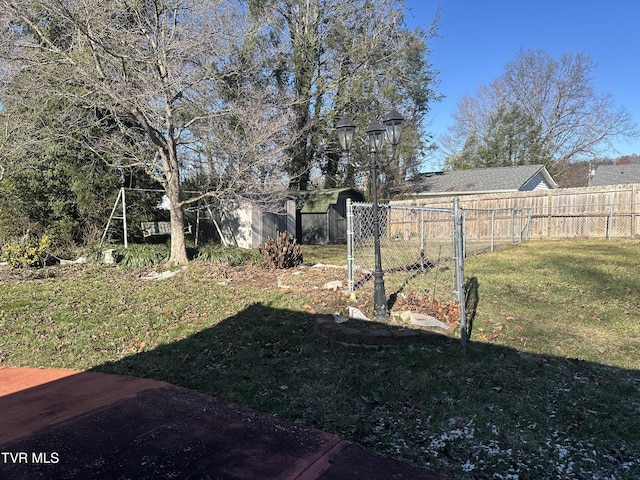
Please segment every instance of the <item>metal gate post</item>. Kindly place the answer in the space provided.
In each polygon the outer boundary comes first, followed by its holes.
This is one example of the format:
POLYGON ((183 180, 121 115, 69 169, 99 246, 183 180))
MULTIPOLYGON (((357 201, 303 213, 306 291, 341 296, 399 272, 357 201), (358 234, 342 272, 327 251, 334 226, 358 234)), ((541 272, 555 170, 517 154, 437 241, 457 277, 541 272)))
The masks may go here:
POLYGON ((454 233, 455 267, 455 279, 456 293, 459 303, 461 336, 461 340, 463 348, 466 353, 467 337, 466 310, 466 298, 464 276, 464 245, 463 218, 464 216, 459 204, 459 198, 454 198, 454 223, 455 229, 454 233))
POLYGON ((511 244, 515 244, 515 215, 514 208, 510 208, 510 226, 511 244))
POLYGON ((424 209, 420 209, 420 253, 421 271, 424 271, 425 267, 425 250, 424 227, 424 209))
POLYGON ((491 211, 491 235, 490 246, 490 250, 492 253, 495 249, 495 209, 491 211))
POLYGON ((127 226, 126 207, 125 190, 123 186, 122 189, 122 218, 123 222, 124 238, 124 246, 126 250, 128 247, 128 230, 127 226))
POLYGON ((347 283, 349 292, 354 292, 353 266, 354 254, 353 211, 353 207, 351 198, 346 198, 346 212, 347 228, 346 232, 347 242, 347 283))

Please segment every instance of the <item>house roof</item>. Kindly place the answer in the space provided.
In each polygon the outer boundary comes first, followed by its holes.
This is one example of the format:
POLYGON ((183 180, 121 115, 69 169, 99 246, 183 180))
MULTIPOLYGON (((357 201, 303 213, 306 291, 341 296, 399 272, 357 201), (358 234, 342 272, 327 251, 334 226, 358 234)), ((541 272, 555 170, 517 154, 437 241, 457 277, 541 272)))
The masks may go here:
POLYGON ((557 184, 543 165, 523 165, 521 166, 499 167, 446 171, 448 172, 435 172, 418 174, 410 183, 416 193, 446 193, 450 194, 463 193, 472 193, 502 191, 516 191, 525 189, 528 183, 533 180, 536 175, 540 174, 549 188, 558 188, 557 184))
POLYGON ((330 205, 337 204, 339 196, 343 193, 352 192, 353 196, 357 196, 359 200, 363 198, 362 194, 357 190, 349 188, 338 188, 334 189, 327 189, 296 192, 295 194, 299 199, 302 205, 301 213, 326 213, 330 205))
POLYGON ((632 183, 640 183, 640 164, 627 164, 625 165, 604 165, 598 166, 593 176, 589 182, 589 186, 595 186, 612 185, 632 183))

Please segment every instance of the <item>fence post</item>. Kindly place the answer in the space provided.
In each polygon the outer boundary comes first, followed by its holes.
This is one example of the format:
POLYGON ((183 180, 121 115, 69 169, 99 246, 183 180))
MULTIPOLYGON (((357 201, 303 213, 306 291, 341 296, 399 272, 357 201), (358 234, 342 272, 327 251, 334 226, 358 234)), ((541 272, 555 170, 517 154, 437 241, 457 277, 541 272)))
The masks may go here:
POLYGON ((519 243, 521 244, 523 240, 523 219, 522 208, 520 207, 518 208, 519 212, 519 243))
POLYGON ((354 245, 353 222, 353 207, 351 198, 346 198, 346 211, 347 229, 346 233, 347 241, 347 277, 348 291, 353 293, 354 289, 353 266, 354 245))
POLYGON ((510 228, 511 244, 515 244, 515 231, 514 233, 515 225, 515 215, 514 208, 510 208, 510 228))
POLYGON ((493 252, 495 248, 495 210, 491 210, 491 225, 490 234, 491 238, 490 251, 493 252))
POLYGON ((424 238, 424 209, 419 210, 421 214, 420 221, 420 255, 421 267, 421 271, 424 271, 425 265, 425 261, 424 238))
POLYGON ((638 192, 636 185, 635 184, 632 186, 631 197, 631 225, 630 234, 632 239, 635 238, 636 234, 637 209, 637 200, 636 200, 638 192))
POLYGON ((122 202, 122 213, 123 227, 124 241, 124 245, 125 249, 128 248, 128 230, 127 226, 126 207, 125 192, 125 188, 123 187, 121 188, 122 202))
POLYGON ((464 246, 463 213, 460 207, 459 200, 456 196, 454 200, 454 234, 455 266, 455 281, 456 293, 459 302, 461 337, 463 348, 466 353, 467 337, 466 312, 466 300, 464 276, 464 246))

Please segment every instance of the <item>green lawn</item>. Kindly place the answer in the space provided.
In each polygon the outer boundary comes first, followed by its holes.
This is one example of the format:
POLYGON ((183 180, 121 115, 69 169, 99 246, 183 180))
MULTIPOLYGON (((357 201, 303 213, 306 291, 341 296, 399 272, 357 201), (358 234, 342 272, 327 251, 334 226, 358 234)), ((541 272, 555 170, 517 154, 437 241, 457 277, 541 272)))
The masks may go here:
MULTIPOLYGON (((372 450, 441 471, 459 479, 640 479, 640 243, 636 241, 583 241, 532 242, 468 258, 465 273, 479 282, 479 306, 466 356, 458 339, 451 336, 430 344, 356 354, 332 348, 312 332, 313 313, 332 313, 335 303, 348 301, 338 293, 323 293, 312 284, 319 275, 311 268, 303 269, 297 278, 301 288, 277 288, 278 273, 262 273, 255 268, 194 265, 161 283, 140 279, 147 269, 91 266, 4 275, 0 285, 0 365, 88 369, 161 379, 332 432, 372 450)), ((340 246, 305 248, 305 263, 340 264, 340 246)))
POLYGON ((302 245, 303 261, 306 264, 313 264, 342 265, 347 265, 347 244, 339 244, 337 245, 302 245))

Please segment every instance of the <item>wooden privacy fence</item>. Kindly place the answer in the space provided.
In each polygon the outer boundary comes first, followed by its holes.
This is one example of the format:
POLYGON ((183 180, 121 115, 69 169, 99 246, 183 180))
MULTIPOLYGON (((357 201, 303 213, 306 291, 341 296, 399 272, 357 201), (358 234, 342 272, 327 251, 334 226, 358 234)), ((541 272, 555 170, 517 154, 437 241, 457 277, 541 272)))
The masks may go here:
MULTIPOLYGON (((464 212, 464 227, 466 244, 480 248, 491 248, 497 243, 514 242, 530 239, 591 238, 636 238, 640 236, 640 184, 621 185, 493 194, 459 196, 460 205, 464 212)), ((433 208, 452 208, 453 197, 416 197, 392 202, 392 205, 418 205, 433 208)), ((419 233, 407 229, 416 228, 412 223, 402 219, 389 218, 387 224, 389 236, 413 236, 419 233)), ((428 222, 420 225, 424 238, 439 238, 449 230, 441 221, 428 222)), ((391 217, 401 214, 390 210, 387 214, 391 217)))

